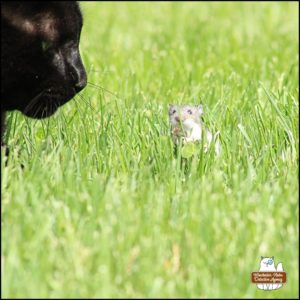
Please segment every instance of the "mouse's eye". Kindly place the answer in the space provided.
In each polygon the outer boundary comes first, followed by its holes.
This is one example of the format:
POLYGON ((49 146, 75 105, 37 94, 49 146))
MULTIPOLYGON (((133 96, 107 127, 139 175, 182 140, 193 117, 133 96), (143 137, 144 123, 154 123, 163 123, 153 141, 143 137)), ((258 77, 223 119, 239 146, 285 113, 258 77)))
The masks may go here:
POLYGON ((172 114, 175 114, 176 112, 175 108, 172 112, 172 114))
POLYGON ((187 113, 191 115, 192 114, 192 110, 189 109, 187 112, 189 112, 187 113))
POLYGON ((53 48, 53 43, 49 41, 42 41, 41 46, 42 44, 42 48, 44 52, 51 48, 52 46, 53 48))

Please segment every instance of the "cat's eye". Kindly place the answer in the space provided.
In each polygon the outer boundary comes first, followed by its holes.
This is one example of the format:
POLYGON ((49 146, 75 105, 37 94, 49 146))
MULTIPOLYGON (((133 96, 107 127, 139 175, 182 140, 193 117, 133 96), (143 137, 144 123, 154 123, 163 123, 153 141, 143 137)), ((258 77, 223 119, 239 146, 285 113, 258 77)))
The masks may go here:
POLYGON ((49 41, 42 41, 41 46, 42 44, 42 48, 44 52, 51 48, 53 45, 53 43, 49 41))
POLYGON ((268 259, 268 264, 271 265, 272 265, 273 261, 271 258, 269 261, 268 259))
POLYGON ((191 115, 192 114, 192 110, 189 109, 187 112, 191 115))

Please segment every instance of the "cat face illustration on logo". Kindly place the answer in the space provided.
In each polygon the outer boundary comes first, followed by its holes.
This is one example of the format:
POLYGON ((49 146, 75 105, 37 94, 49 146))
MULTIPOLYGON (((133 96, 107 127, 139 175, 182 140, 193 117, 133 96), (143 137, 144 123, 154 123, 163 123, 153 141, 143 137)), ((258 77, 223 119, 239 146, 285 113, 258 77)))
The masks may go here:
POLYGON ((276 271, 276 270, 274 262, 274 256, 270 258, 268 257, 261 257, 260 266, 259 272, 260 271, 276 271))
MULTIPOLYGON (((278 267, 275 267, 274 256, 270 257, 265 257, 261 256, 261 258, 259 272, 284 272, 283 268, 282 263, 278 263, 277 266, 278 267)), ((274 283, 263 283, 261 284, 257 284, 257 287, 262 290, 273 290, 278 289, 282 287, 282 284, 274 283)))

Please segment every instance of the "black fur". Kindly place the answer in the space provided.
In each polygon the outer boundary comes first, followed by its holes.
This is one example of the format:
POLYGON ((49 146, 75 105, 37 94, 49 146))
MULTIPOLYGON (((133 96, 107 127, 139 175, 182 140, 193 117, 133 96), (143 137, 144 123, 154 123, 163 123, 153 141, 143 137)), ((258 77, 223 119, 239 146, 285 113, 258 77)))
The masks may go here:
POLYGON ((49 117, 62 105, 69 101, 77 93, 86 86, 87 78, 85 69, 82 63, 78 48, 83 19, 77 2, 57 1, 33 1, 29 2, 7 1, 1 1, 1 143, 4 127, 5 111, 18 110, 29 117, 40 119, 49 117))

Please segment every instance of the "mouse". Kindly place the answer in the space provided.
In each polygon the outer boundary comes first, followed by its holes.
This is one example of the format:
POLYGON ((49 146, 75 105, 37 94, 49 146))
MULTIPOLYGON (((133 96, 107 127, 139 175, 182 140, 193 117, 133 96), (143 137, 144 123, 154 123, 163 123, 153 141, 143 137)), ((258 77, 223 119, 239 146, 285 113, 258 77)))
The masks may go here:
POLYGON ((173 141, 176 146, 182 142, 183 145, 187 143, 194 142, 198 142, 203 140, 204 144, 204 152, 207 152, 213 141, 215 146, 215 153, 218 154, 220 153, 219 131, 214 134, 204 125, 202 120, 203 110, 203 105, 193 105, 187 104, 181 105, 169 104, 169 120, 171 132, 171 136, 173 141))

